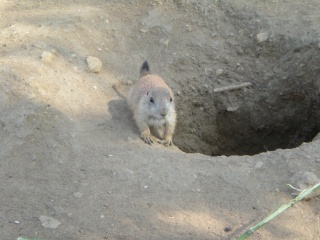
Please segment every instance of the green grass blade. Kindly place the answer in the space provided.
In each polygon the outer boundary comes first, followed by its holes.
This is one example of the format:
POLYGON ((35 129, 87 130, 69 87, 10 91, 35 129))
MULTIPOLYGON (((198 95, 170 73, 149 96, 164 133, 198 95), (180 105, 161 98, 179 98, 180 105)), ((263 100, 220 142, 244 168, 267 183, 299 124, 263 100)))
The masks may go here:
POLYGON ((264 219, 256 225, 253 227, 249 229, 243 234, 239 237, 238 236, 237 240, 243 240, 245 239, 260 228, 261 227, 268 222, 296 203, 315 191, 320 188, 320 183, 319 183, 315 185, 314 186, 304 190, 294 199, 292 200, 288 203, 283 205, 273 213, 264 219))

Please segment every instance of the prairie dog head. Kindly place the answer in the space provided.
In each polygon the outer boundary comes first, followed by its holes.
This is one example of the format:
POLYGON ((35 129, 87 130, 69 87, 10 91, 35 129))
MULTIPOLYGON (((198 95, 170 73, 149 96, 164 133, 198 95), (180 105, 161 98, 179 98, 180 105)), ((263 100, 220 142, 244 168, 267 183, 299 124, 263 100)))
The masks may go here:
POLYGON ((166 88, 161 87, 157 87, 152 89, 146 94, 142 97, 141 102, 145 105, 144 108, 148 110, 147 111, 149 118, 151 118, 159 120, 166 119, 174 110, 174 101, 172 92, 171 92, 166 88))

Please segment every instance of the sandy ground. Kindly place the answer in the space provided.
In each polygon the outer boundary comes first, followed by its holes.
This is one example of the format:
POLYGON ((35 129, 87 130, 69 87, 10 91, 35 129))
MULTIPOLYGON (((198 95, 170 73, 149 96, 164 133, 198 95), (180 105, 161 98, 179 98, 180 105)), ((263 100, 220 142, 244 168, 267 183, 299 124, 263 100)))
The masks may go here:
MULTIPOLYGON (((320 139, 293 149, 270 151, 253 156, 212 157, 200 154, 184 153, 176 147, 166 147, 156 144, 149 146, 140 139, 124 99, 115 92, 112 86, 116 84, 125 96, 129 88, 127 84, 136 81, 142 61, 148 59, 153 71, 166 77, 178 96, 178 110, 181 117, 183 94, 179 92, 185 84, 183 78, 193 63, 184 62, 179 56, 187 56, 201 50, 197 45, 188 45, 188 41, 199 42, 211 42, 224 55, 231 49, 221 48, 225 40, 204 29, 211 24, 197 17, 199 13, 206 14, 208 9, 214 9, 216 18, 228 38, 232 38, 233 27, 229 26, 220 1, 204 1, 200 4, 195 1, 80 1, 2 0, 0 4, 0 152, 0 239, 9 240, 20 237, 46 239, 233 239, 292 198, 292 191, 287 185, 295 174, 302 175, 308 171, 320 177, 320 139), (103 65, 100 73, 92 73, 85 62, 88 56, 98 57, 103 65), (46 225, 43 220, 43 216, 52 218, 58 222, 52 220, 46 225)), ((298 1, 252 1, 227 2, 234 8, 252 9, 277 22, 286 18, 288 33, 305 32, 300 38, 319 38, 320 7, 316 0, 307 3, 298 1)), ((300 202, 254 234, 250 239, 320 239, 320 197, 315 197, 310 200, 300 202)), ((274 34, 285 26, 274 25, 274 34)), ((249 60, 245 58, 235 60, 241 64, 249 60)), ((180 134, 186 130, 178 126, 180 134)), ((238 83, 229 80, 229 84, 238 83)))

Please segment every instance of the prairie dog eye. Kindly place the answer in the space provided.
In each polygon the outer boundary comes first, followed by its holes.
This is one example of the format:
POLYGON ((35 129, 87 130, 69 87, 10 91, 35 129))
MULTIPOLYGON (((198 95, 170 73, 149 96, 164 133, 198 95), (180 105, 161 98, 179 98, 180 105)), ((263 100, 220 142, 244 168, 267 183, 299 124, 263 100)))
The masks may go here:
POLYGON ((153 97, 151 97, 150 100, 151 103, 154 103, 153 97))
POLYGON ((170 97, 170 102, 172 102, 172 97, 170 97))

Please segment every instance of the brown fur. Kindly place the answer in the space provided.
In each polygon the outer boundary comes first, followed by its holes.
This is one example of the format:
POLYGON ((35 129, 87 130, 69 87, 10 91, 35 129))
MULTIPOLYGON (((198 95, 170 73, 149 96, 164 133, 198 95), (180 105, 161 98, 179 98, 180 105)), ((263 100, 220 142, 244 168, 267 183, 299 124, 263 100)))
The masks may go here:
POLYGON ((149 67, 146 61, 142 66, 140 73, 141 79, 134 84, 129 91, 128 97, 127 99, 128 105, 133 114, 134 119, 141 133, 141 137, 146 143, 150 144, 156 141, 167 146, 172 144, 172 135, 173 135, 176 122, 176 114, 174 104, 174 96, 172 91, 164 81, 162 78, 156 75, 149 74, 149 67), (153 136, 157 134, 157 137, 153 136))

